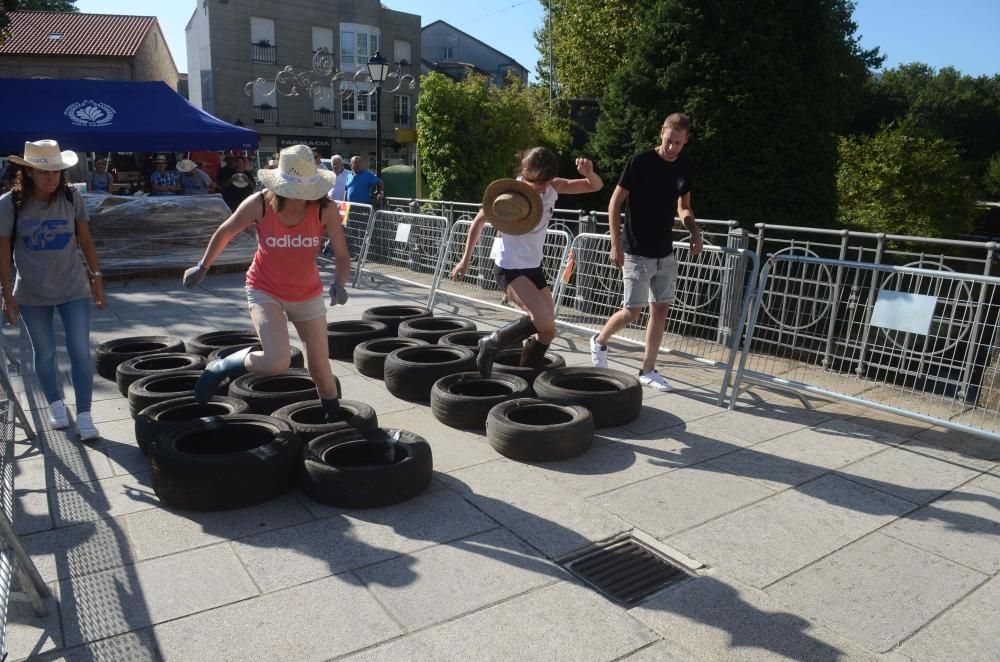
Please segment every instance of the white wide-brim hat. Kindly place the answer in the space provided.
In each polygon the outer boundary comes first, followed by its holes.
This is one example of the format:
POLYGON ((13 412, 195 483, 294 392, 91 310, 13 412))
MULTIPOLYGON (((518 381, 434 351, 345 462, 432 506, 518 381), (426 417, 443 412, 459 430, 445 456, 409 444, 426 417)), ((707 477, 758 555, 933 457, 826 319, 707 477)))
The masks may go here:
POLYGON ((188 159, 183 159, 176 164, 176 169, 183 173, 193 172, 192 171, 197 168, 197 164, 193 161, 188 159))
POLYGON ((237 173, 232 176, 231 180, 231 184, 239 188, 246 188, 251 183, 247 175, 243 173, 237 173))
POLYGON ((24 147, 24 158, 14 155, 9 155, 8 160, 17 164, 45 171, 61 171, 72 167, 78 163, 78 157, 74 151, 61 151, 58 142, 53 140, 41 140, 33 142, 26 141, 24 147))
POLYGON ((337 175, 331 171, 317 168, 311 149, 305 145, 295 145, 282 150, 279 155, 277 169, 259 169, 257 175, 261 184, 275 194, 286 198, 308 200, 315 200, 325 197, 336 182, 337 175))

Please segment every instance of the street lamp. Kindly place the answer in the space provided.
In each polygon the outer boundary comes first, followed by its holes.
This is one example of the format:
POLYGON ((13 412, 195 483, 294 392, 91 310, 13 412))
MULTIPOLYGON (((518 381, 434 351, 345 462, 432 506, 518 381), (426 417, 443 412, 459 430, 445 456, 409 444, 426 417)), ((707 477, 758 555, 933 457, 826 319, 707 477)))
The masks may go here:
POLYGON ((381 87, 389 75, 389 64, 377 50, 374 55, 368 60, 367 65, 369 76, 375 87, 370 97, 374 100, 375 130, 375 139, 376 145, 374 166, 376 175, 381 178, 381 87))

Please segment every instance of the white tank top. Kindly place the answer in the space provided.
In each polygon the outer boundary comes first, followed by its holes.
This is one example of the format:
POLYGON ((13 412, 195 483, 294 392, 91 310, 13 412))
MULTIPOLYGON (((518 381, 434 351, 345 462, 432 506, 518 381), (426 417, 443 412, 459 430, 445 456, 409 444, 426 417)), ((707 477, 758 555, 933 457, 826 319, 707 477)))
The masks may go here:
POLYGON ((550 184, 541 196, 543 206, 541 219, 537 226, 529 233, 522 235, 508 235, 498 232, 493 244, 491 252, 491 257, 498 266, 505 269, 525 269, 538 267, 542 264, 544 244, 548 226, 551 220, 558 194, 550 184))

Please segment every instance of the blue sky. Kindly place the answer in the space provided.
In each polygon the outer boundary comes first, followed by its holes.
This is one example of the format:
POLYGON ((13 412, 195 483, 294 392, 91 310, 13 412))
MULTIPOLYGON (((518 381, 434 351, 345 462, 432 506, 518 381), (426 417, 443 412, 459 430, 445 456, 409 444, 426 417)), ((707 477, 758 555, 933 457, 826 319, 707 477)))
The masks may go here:
MULTIPOLYGON (((939 68, 953 66, 963 73, 976 76, 1000 74, 1000 0, 952 0, 946 4, 938 0, 858 0, 854 16, 865 48, 879 46, 887 56, 886 67, 917 61, 939 68)), ((451 0, 383 0, 383 4, 395 10, 420 14, 424 25, 440 19, 446 21, 509 55, 533 72, 538 58, 532 34, 544 21, 543 3, 538 0, 480 0, 474 3, 451 0)), ((186 71, 184 28, 198 0, 167 0, 163 2, 143 3, 140 13, 152 13, 157 15, 180 72, 186 71)), ((96 13, 138 13, 136 0, 78 0, 77 5, 81 11, 96 13)))

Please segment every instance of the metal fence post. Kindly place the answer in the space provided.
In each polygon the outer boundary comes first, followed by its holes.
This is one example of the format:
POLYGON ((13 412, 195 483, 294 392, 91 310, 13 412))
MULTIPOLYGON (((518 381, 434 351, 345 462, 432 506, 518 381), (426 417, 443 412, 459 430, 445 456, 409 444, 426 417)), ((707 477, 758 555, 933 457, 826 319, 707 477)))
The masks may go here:
MULTIPOLYGON (((739 317, 742 306, 747 259, 743 254, 735 255, 730 254, 726 262, 732 261, 734 268, 725 270, 722 278, 721 301, 722 309, 720 313, 717 331, 717 342, 724 345, 729 345, 732 338, 733 330, 739 327, 741 321, 739 317)), ((727 247, 735 250, 746 249, 749 244, 749 237, 747 232, 739 228, 732 228, 727 235, 727 247)))

